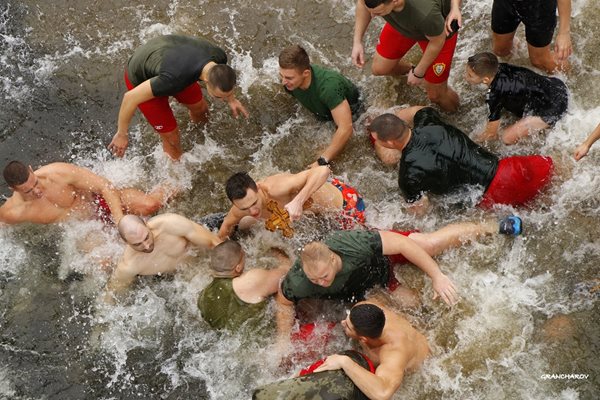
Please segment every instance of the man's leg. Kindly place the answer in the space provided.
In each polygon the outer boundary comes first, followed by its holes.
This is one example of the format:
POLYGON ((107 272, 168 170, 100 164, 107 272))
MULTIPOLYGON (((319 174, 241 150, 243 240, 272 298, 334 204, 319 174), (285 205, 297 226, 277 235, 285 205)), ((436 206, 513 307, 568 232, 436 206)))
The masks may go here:
POLYGON ((203 99, 198 102, 193 104, 183 104, 189 111, 190 119, 195 123, 203 122, 204 123, 208 121, 208 115, 209 111, 208 109, 208 105, 205 99, 203 99))
POLYGON ((507 57, 511 54, 513 47, 513 42, 516 30, 510 33, 502 34, 492 33, 492 45, 493 53, 500 57, 507 57))
POLYGON ((411 64, 407 62, 402 59, 388 59, 376 53, 373 60, 372 67, 372 71, 373 75, 378 76, 384 75, 395 76, 400 76, 408 74, 412 66, 411 64))
POLYGON ((502 140, 505 144, 510 145, 514 144, 524 137, 529 135, 530 133, 534 133, 551 127, 539 117, 535 116, 530 116, 522 119, 505 129, 502 134, 502 140))
POLYGON ((448 86, 447 81, 435 84, 429 82, 425 82, 426 89, 429 100, 434 103, 439 105, 443 110, 449 112, 453 112, 457 111, 460 102, 458 94, 454 90, 448 86))
POLYGON ((528 51, 530 60, 533 66, 543 70, 550 74, 554 73, 558 70, 565 72, 568 72, 570 68, 570 63, 566 60, 559 64, 550 48, 550 44, 544 47, 535 47, 528 43, 528 51))
POLYGON ((499 232, 499 226, 498 222, 491 220, 479 223, 457 223, 448 225, 434 232, 428 233, 413 232, 408 237, 414 241, 432 257, 437 255, 450 248, 458 247, 468 242, 475 240, 481 236, 499 232))
POLYGON ((171 132, 159 133, 161 139, 164 152, 173 160, 178 161, 183 153, 180 140, 180 135, 178 127, 176 127, 175 130, 169 131, 171 132))

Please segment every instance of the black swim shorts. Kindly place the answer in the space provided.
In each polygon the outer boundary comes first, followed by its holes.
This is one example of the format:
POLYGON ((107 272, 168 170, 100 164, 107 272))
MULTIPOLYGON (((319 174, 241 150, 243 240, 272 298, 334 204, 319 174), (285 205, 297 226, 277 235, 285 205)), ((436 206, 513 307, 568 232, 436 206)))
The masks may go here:
POLYGON ((506 34, 514 32, 522 21, 525 26, 525 31, 527 43, 534 47, 545 47, 551 43, 553 35, 557 22, 556 10, 557 8, 557 0, 494 0, 492 8, 492 13, 491 22, 493 32, 497 34, 506 34))

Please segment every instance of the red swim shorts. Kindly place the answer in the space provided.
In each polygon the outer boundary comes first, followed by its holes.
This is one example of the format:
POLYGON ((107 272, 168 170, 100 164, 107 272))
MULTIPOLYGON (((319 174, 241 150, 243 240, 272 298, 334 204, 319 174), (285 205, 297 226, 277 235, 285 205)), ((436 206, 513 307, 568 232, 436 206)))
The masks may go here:
POLYGON ((93 202, 96 208, 96 214, 98 218, 102 222, 107 225, 114 225, 114 222, 112 218, 112 214, 109 205, 101 194, 92 193, 93 202))
POLYGON ((530 156, 518 156, 508 157, 500 160, 496 174, 485 193, 479 205, 485 208, 491 207, 495 204, 506 204, 516 206, 522 205, 533 199, 550 181, 553 171, 553 163, 552 158, 538 155, 530 156))
MULTIPOLYGON (((377 53, 384 58, 394 60, 400 60, 417 42, 424 52, 430 41, 426 40, 417 41, 406 37, 396 30, 387 22, 382 29, 376 49, 377 53)), ((436 84, 444 82, 448 80, 454 53, 457 41, 458 34, 455 34, 446 40, 442 49, 436 58, 426 72, 424 78, 427 82, 436 84)))
MULTIPOLYGON (((138 105, 138 107, 148 121, 158 133, 165 133, 173 131, 177 128, 177 123, 174 117, 173 112, 169 104, 169 97, 167 96, 153 98, 138 105)), ((193 104, 197 103, 203 99, 201 88, 198 82, 194 82, 182 91, 173 96, 180 104, 193 104)), ((132 90, 135 86, 129 81, 127 70, 124 75, 125 82, 128 90, 132 90)))

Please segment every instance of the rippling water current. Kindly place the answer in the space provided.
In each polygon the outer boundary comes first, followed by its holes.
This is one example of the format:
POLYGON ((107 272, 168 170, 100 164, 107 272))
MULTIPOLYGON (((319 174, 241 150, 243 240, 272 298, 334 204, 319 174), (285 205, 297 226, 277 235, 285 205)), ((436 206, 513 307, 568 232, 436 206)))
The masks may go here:
MULTIPOLYGON (((350 64, 354 8, 352 0, 249 0, 67 1, 4 0, 0 5, 0 165, 15 157, 36 166, 55 161, 69 161, 88 167, 122 185, 148 189, 166 178, 187 188, 167 209, 193 218, 228 208, 222 184, 233 171, 248 170, 256 177, 303 168, 329 139, 333 126, 317 122, 280 89, 276 57, 282 48, 296 42, 306 47, 314 62, 339 69, 359 85, 372 113, 400 104, 425 104, 425 94, 402 81, 373 77, 350 64), (139 117, 132 123, 130 148, 124 160, 114 160, 105 148, 116 128, 116 117, 124 87, 121 79, 124 64, 134 48, 149 38, 166 33, 200 34, 224 46, 239 74, 239 95, 251 112, 250 120, 234 120, 223 104, 212 104, 212 119, 206 126, 189 125, 183 109, 177 108, 187 152, 178 166, 166 161, 154 132, 139 117)), ((398 277, 423 293, 424 308, 410 317, 428 337, 435 354, 420 371, 407 377, 395 398, 436 399, 597 399, 600 387, 598 293, 590 294, 591 281, 600 278, 599 174, 600 146, 579 164, 572 161, 572 150, 600 121, 600 51, 600 6, 595 0, 574 0, 572 29, 574 45, 573 70, 566 80, 572 94, 569 114, 543 139, 533 139, 512 148, 493 147, 500 154, 551 154, 560 166, 552 187, 531 208, 519 210, 526 223, 526 234, 518 239, 495 238, 448 253, 437 259, 460 287, 462 302, 452 309, 430 299, 431 285, 418 270, 406 266, 398 277), (565 314, 571 334, 562 341, 548 337, 547 320, 565 314), (588 374, 586 379, 544 379, 545 374, 588 374)), ((112 232, 101 230, 98 222, 41 227, 27 225, 0 229, 0 399, 178 398, 248 399, 254 386, 288 376, 277 365, 268 336, 254 339, 213 333, 199 317, 195 305, 196 295, 209 281, 205 254, 201 254, 172 278, 141 279, 124 304, 99 310, 94 303, 107 278, 99 260, 118 257, 123 247, 112 232), (75 244, 82 238, 102 244, 90 253, 82 253, 75 244)), ((475 210, 460 211, 449 199, 436 199, 433 213, 417 221, 405 212, 397 190, 395 170, 383 168, 370 151, 359 120, 350 145, 335 166, 335 172, 359 188, 368 202, 367 218, 374 226, 434 229, 453 221, 476 220, 513 211, 505 207, 487 213, 475 210)), ((467 0, 463 8, 464 20, 450 81, 462 98, 461 112, 447 117, 470 134, 482 129, 486 113, 482 92, 469 89, 461 76, 467 56, 490 47, 490 1, 467 0)), ((298 242, 285 243, 277 236, 260 231, 242 240, 253 266, 270 262, 263 254, 270 243, 294 248, 298 242)), ((381 22, 376 22, 367 33, 366 48, 371 57, 381 22)), ((521 44, 511 62, 527 66, 526 47, 521 44)), ((349 347, 340 330, 330 351, 349 347)), ((299 230, 310 231, 319 225, 308 220, 299 230)))

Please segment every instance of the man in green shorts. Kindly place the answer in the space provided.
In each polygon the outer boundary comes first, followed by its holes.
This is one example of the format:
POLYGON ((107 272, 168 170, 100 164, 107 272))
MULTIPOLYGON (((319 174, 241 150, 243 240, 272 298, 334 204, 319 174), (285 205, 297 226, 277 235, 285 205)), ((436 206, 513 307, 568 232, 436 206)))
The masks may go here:
POLYGON ((458 300, 455 284, 440 269, 438 265, 432 258, 449 248, 459 246, 466 242, 481 236, 496 233, 515 235, 519 234, 521 221, 518 217, 510 216, 499 222, 489 221, 478 223, 457 223, 449 225, 431 233, 387 231, 366 231, 362 230, 338 231, 329 234, 323 242, 312 242, 304 246, 300 255, 282 282, 278 299, 278 325, 280 329, 280 341, 289 335, 294 319, 293 304, 308 298, 333 299, 355 302, 363 299, 367 291, 376 286, 387 286, 399 302, 404 304, 415 303, 414 294, 407 288, 398 287, 391 265, 397 263, 412 263, 422 270, 431 278, 435 292, 434 298, 440 297, 449 305, 455 304, 458 300), (516 222, 519 226, 519 230, 513 229, 516 222))
POLYGON ((239 243, 228 240, 215 247, 212 252, 210 264, 213 280, 199 295, 197 304, 203 318, 212 328, 221 329, 237 330, 244 324, 260 324, 263 319, 269 297, 278 293, 279 282, 289 269, 289 258, 280 253, 276 253, 276 257, 280 259, 280 264, 277 268, 268 270, 259 268, 252 269, 244 272, 245 259, 243 250, 239 243))
POLYGON ((311 63, 308 55, 302 47, 295 45, 283 50, 279 56, 280 75, 285 90, 295 98, 306 108, 322 120, 334 122, 337 127, 331 142, 316 161, 309 166, 326 165, 333 159, 340 154, 352 135, 353 129, 352 123, 353 119, 360 111, 359 91, 355 85, 340 73, 311 63))

